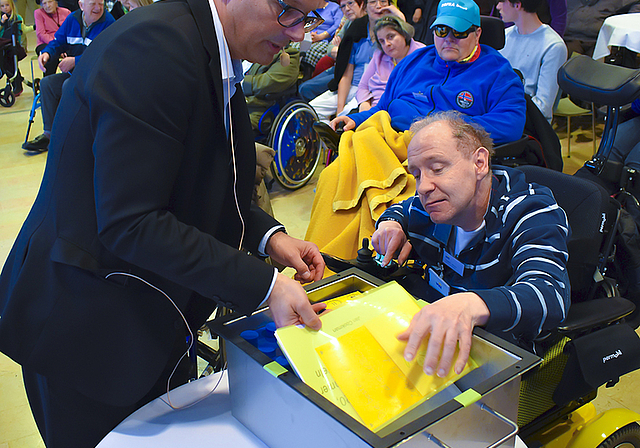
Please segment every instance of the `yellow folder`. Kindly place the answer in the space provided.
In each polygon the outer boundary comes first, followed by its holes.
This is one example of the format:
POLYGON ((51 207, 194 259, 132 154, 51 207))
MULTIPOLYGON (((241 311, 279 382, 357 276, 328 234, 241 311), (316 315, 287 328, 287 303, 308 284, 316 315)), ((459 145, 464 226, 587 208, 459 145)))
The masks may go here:
POLYGON ((276 337, 291 365, 302 380, 347 413, 374 432, 378 431, 450 384, 475 367, 475 363, 470 359, 462 374, 457 375, 452 371, 444 378, 426 375, 421 371, 426 351, 426 340, 413 362, 405 362, 403 355, 405 343, 397 340, 396 336, 407 328, 412 318, 422 306, 397 283, 392 282, 345 300, 341 300, 341 306, 320 317, 324 325, 320 331, 314 331, 302 326, 284 327, 276 331, 276 337))

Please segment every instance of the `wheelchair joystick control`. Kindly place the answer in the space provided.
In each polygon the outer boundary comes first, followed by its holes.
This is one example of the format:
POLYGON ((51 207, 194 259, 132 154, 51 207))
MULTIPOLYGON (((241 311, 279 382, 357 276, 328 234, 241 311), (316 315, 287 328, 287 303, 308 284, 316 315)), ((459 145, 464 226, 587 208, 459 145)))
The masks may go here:
POLYGON ((363 238, 362 243, 362 247, 357 251, 357 255, 356 262, 362 265, 370 265, 374 264, 373 251, 369 247, 369 238, 363 238))

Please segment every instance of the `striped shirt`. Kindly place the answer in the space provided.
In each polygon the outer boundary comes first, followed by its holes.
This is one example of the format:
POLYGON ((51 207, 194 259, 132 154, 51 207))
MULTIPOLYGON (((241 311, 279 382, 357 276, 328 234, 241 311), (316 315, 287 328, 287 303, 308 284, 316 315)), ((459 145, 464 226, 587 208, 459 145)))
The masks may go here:
MULTIPOLYGON (((490 317, 485 327, 488 331, 525 347, 532 348, 532 342, 544 339, 565 319, 570 303, 570 288, 566 265, 568 257, 567 244, 570 230, 565 212, 558 206, 550 190, 540 185, 527 183, 522 171, 494 165, 490 203, 484 218, 485 226, 455 258, 462 264, 443 263, 444 251, 453 254, 456 228, 449 225, 433 223, 422 206, 417 195, 391 207, 378 220, 394 220, 400 223, 408 236, 419 259, 441 276, 450 288, 450 294, 466 291, 474 292, 483 299, 490 311, 490 317)), ((425 299, 442 297, 425 284, 425 299)))

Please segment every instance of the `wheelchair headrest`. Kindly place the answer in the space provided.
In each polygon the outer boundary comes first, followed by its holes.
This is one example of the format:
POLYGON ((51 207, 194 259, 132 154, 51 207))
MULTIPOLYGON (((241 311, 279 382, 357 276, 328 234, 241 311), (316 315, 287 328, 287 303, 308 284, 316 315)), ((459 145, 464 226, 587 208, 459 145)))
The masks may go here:
POLYGON ((480 38, 480 43, 490 46, 498 51, 503 48, 505 44, 505 28, 504 23, 500 18, 489 16, 481 16, 481 24, 482 32, 480 38))
POLYGON ((630 103, 640 96, 640 71, 595 61, 588 56, 578 55, 570 59, 559 69, 557 77, 560 88, 565 92, 576 99, 616 107, 630 103))

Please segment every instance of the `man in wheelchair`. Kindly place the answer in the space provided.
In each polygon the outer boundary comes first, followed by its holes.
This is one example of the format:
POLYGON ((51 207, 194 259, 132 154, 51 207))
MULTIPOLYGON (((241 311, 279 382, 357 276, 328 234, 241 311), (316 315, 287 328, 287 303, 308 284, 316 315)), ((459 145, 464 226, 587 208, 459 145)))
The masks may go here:
POLYGON ((429 337, 424 373, 442 376, 449 371, 458 345, 460 350, 454 366, 457 373, 461 372, 468 358, 474 326, 481 326, 502 337, 535 352, 535 345, 549 336, 565 318, 570 304, 570 288, 566 265, 568 257, 567 242, 570 232, 567 218, 548 188, 526 182, 524 173, 515 169, 490 165, 493 143, 486 131, 465 121, 459 113, 451 111, 436 114, 414 123, 411 128, 414 135, 408 147, 408 170, 416 179, 416 195, 389 208, 378 220, 372 243, 377 252, 384 255, 383 267, 398 253, 398 264, 405 263, 413 249, 417 258, 428 266, 421 291, 431 304, 416 314, 407 330, 397 337, 408 342, 404 353, 407 360, 413 359, 423 339, 429 337))

